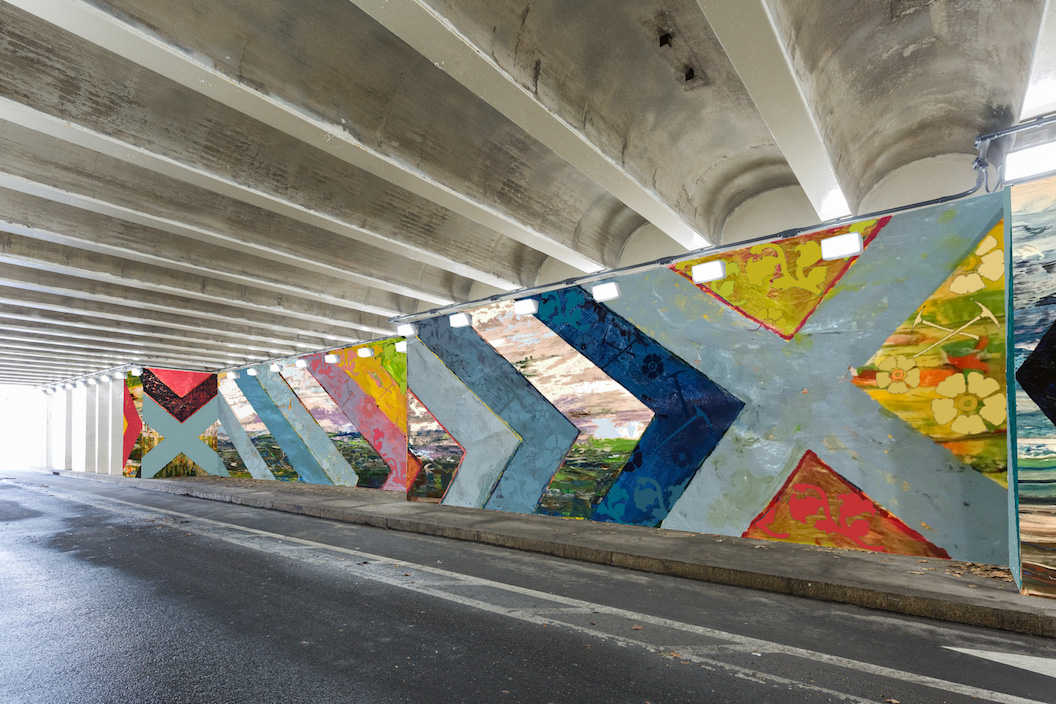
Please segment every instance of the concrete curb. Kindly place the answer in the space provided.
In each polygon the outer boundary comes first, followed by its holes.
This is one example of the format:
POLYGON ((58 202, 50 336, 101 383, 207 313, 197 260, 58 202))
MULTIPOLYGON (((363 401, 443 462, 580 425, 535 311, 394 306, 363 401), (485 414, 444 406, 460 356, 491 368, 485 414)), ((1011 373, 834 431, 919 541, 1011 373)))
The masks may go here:
MULTIPOLYGON (((269 492, 234 487, 219 489, 176 480, 145 480, 115 476, 62 472, 66 476, 115 483, 142 489, 424 535, 474 542, 587 562, 864 607, 913 616, 1047 637, 1056 637, 1056 601, 1020 595, 1014 591, 978 590, 978 596, 940 594, 904 584, 877 584, 857 583, 817 573, 807 577, 754 567, 746 568, 646 553, 629 549, 609 549, 572 540, 577 531, 560 539, 518 534, 518 530, 463 525, 480 522, 480 514, 489 514, 490 522, 502 524, 502 518, 554 520, 547 517, 525 516, 484 511, 387 500, 378 501, 347 493, 319 500, 297 501, 277 497, 269 492), (349 506, 349 498, 361 498, 362 504, 349 506), (429 518, 398 514, 433 513, 429 518)), ((652 537, 661 531, 619 525, 617 531, 632 536, 643 530, 652 537)), ((699 536, 723 541, 746 540, 686 533, 681 536, 699 536)), ((567 524, 547 523, 547 529, 568 531, 567 524)), ((780 544, 790 550, 817 550, 811 547, 780 544)), ((840 551, 840 556, 853 559, 854 551, 840 551)), ((975 586, 987 586, 981 580, 975 586)))

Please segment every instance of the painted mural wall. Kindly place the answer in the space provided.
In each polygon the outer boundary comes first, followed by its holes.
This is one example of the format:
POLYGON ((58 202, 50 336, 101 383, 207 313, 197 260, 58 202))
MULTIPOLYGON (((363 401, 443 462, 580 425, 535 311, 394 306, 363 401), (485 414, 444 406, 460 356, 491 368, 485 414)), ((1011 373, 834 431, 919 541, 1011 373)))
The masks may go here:
POLYGON ((256 374, 221 375, 209 384, 156 369, 128 382, 127 471, 145 476, 190 472, 403 491, 411 499, 451 505, 999 564, 1009 564, 1005 317, 1005 200, 992 195, 726 252, 618 279, 621 297, 602 303, 581 286, 535 295, 536 313, 519 315, 510 301, 470 309, 471 326, 453 328, 446 316, 421 321, 402 353, 395 338, 334 351, 336 363, 312 354, 275 372, 259 366, 256 374), (860 256, 825 261, 820 242, 827 237, 858 232, 865 247, 860 256), (725 261, 726 277, 704 285, 692 282, 692 266, 717 258, 725 261))
POLYGON ((418 337, 408 342, 410 448, 426 471, 422 494, 447 504, 869 550, 1008 564, 1005 336, 1004 201, 997 194, 729 252, 619 279, 621 297, 601 304, 580 286, 538 295, 536 314, 516 315, 510 302, 471 309, 472 326, 453 329, 446 317, 418 322, 418 337), (822 260, 821 239, 850 231, 861 233, 865 248, 860 257, 822 260), (692 282, 692 266, 717 257, 726 262, 726 278, 700 286, 692 282))
POLYGON ((188 476, 209 474, 227 475, 217 451, 218 410, 216 374, 153 368, 145 368, 140 376, 127 375, 126 380, 124 410, 124 475, 144 478, 188 476))
POLYGON ((413 484, 421 465, 408 451, 406 354, 396 351, 396 339, 388 339, 333 351, 338 361, 329 364, 322 353, 300 358, 302 365, 284 364, 278 372, 266 366, 258 367, 255 374, 223 374, 219 380, 217 444, 224 467, 231 476, 384 489, 405 492, 413 484))
POLYGON ((1014 396, 1014 455, 1018 476, 1018 525, 1020 534, 1022 586, 1024 592, 1056 598, 1056 178, 1013 187, 1011 195, 1011 234, 1012 308, 1014 345, 1013 365, 1016 384, 1014 396))

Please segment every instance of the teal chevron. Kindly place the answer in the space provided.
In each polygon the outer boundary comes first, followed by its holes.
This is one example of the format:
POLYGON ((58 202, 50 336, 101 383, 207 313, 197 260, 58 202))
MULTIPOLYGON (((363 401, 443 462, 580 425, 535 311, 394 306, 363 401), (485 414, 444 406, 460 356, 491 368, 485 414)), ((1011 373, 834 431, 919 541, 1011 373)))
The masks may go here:
POLYGON ((470 392, 462 382, 436 355, 417 340, 410 340, 408 346, 408 381, 410 389, 420 401, 463 449, 463 457, 442 499, 441 504, 477 508, 485 506, 490 494, 521 442, 521 438, 474 394, 470 392))
POLYGON ((260 370, 257 377, 262 387, 279 408, 292 428, 301 438, 322 469, 334 484, 348 486, 357 486, 359 476, 341 454, 325 431, 316 421, 282 376, 275 372, 260 370))
POLYGON ((256 377, 241 375, 234 381, 253 409, 285 453, 290 464, 304 482, 317 484, 334 484, 299 434, 256 377))
POLYGON ((275 476, 271 471, 241 424, 235 415, 226 399, 222 396, 218 396, 219 420, 239 455, 246 468, 254 479, 274 480, 275 476))
POLYGON ((218 454, 199 438, 217 420, 219 403, 216 396, 182 423, 149 396, 145 394, 143 398, 143 421, 161 436, 163 440, 143 456, 141 468, 141 478, 152 478, 181 453, 210 475, 229 476, 218 454))
POLYGON ((470 327, 452 328, 446 317, 423 320, 418 325, 418 337, 469 389, 513 430, 522 440, 507 463, 484 508, 529 513, 534 511, 544 491, 578 436, 579 430, 508 362, 470 327))

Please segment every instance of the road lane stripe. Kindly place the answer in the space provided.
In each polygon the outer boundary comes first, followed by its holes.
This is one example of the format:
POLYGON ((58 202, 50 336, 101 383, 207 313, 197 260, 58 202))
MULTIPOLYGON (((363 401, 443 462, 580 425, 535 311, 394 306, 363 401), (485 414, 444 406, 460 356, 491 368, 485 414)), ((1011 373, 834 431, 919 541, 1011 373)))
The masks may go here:
MULTIPOLYGON (((380 570, 398 570, 400 575, 413 571, 444 579, 459 585, 484 586, 565 606, 586 609, 599 613, 733 643, 757 652, 787 655, 907 683, 1005 704, 1046 704, 1039 701, 851 659, 617 608, 462 574, 434 567, 225 522, 97 494, 83 495, 69 494, 50 486, 20 480, 11 482, 19 486, 111 512, 140 517, 145 513, 160 514, 218 527, 255 537, 356 557, 362 564, 351 563, 342 566, 361 577, 436 597, 445 600, 534 623, 558 625, 608 640, 661 652, 655 645, 579 625, 537 615, 530 609, 513 609, 445 591, 433 581, 426 582, 382 574, 380 570), (113 505, 128 507, 123 512, 113 505)), ((855 702, 874 701, 723 662, 691 655, 686 659, 726 670, 737 676, 821 692, 855 702)), ((262 546, 250 541, 234 539, 181 523, 178 529, 191 530, 203 536, 265 550, 262 546)), ((291 555, 303 559, 305 554, 291 551, 291 555)))

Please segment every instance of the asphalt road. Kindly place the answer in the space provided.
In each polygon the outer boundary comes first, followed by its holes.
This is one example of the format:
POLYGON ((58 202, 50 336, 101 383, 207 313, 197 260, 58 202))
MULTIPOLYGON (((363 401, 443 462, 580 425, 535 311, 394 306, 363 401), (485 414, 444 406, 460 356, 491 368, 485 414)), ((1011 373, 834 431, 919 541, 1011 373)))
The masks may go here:
POLYGON ((1056 702, 1056 641, 581 563, 468 543, 374 529, 65 477, 0 472, 0 702, 349 702, 650 703, 773 702, 1056 702))

